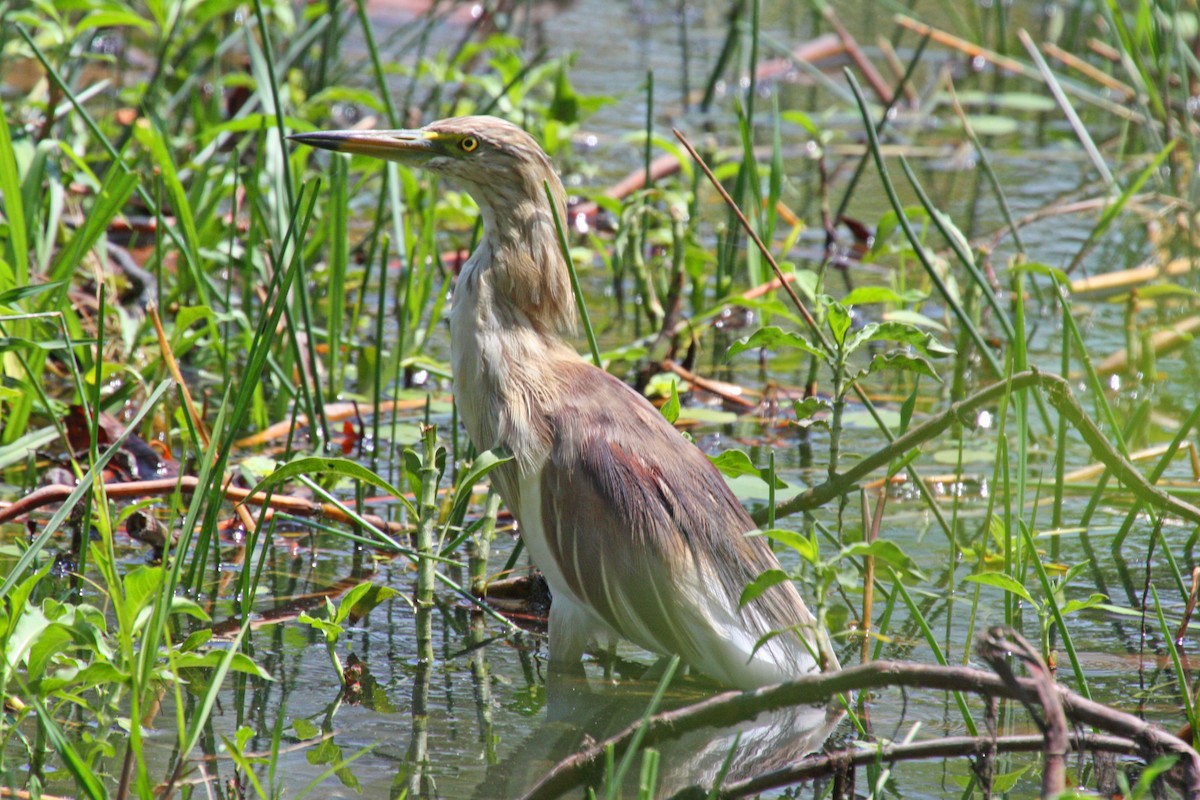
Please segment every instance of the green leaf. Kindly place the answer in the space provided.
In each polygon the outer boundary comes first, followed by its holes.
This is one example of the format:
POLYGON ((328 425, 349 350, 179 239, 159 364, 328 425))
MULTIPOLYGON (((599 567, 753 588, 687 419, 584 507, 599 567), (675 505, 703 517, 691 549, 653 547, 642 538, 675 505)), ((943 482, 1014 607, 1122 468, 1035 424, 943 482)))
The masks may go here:
POLYGON ((809 538, 798 532, 782 529, 770 529, 761 531, 761 535, 765 536, 772 541, 786 546, 796 551, 806 562, 815 564, 819 556, 819 552, 815 543, 809 538))
POLYGON ((896 543, 884 539, 878 539, 871 543, 859 542, 850 545, 843 549, 843 556, 872 556, 879 562, 883 562, 899 572, 914 576, 920 574, 914 563, 896 543))
POLYGON ((995 572, 986 572, 967 576, 966 580, 974 583, 996 587, 1015 595, 1035 606, 1039 606, 1022 584, 1006 574, 995 572))
POLYGON ((477 455, 468 470, 460 476, 455 495, 455 500, 449 519, 454 520, 461 519, 463 508, 470 500, 473 487, 480 482, 493 470, 502 465, 513 460, 513 456, 501 447, 477 455))
MULTIPOLYGON (((893 234, 900 226, 899 218, 894 210, 890 210, 882 215, 876 229, 876 235, 870 251, 870 256, 876 256, 891 246, 891 239, 893 234)), ((906 219, 910 221, 928 221, 930 217, 922 206, 911 206, 904 209, 906 219)))
POLYGON ((1098 607, 1109 599, 1106 595, 1099 593, 1092 593, 1087 600, 1072 600, 1066 603, 1062 609, 1062 614, 1067 615, 1078 611, 1098 607))
POLYGON ((847 307, 870 304, 887 303, 899 305, 906 305, 919 302, 925 298, 925 294, 912 289, 902 294, 888 287, 879 286, 857 287, 841 299, 841 303, 847 307))
POLYGON ((29 649, 27 673, 31 680, 37 680, 47 673, 52 658, 74 641, 72 633, 65 625, 55 624, 50 624, 41 629, 29 649))
POLYGON ((343 631, 343 626, 327 619, 316 618, 306 613, 301 613, 297 618, 298 622, 308 625, 324 633, 327 642, 335 642, 340 636, 343 631))
POLYGON ((69 680, 43 682, 39 687, 43 692, 52 691, 59 691, 68 685, 77 691, 105 684, 128 685, 132 678, 130 673, 122 671, 110 662, 106 661, 96 661, 78 672, 69 680))
POLYGON ((772 587, 790 580, 790 576, 781 569, 771 569, 763 572, 743 590, 739 598, 739 608, 756 599, 772 587))
POLYGON ((736 413, 703 406, 690 405, 680 409, 679 421, 696 422, 711 425, 726 425, 735 423, 739 419, 736 413))
POLYGON ((5 653, 10 653, 10 638, 15 628, 14 623, 19 622, 27 605, 31 594, 38 584, 50 571, 54 565, 53 560, 48 560, 44 566, 16 585, 12 591, 10 601, 13 612, 14 618, 8 619, 9 627, 1 632, 5 653))
POLYGON ((677 382, 671 380, 670 385, 670 396, 668 400, 660 409, 663 416, 667 421, 673 425, 679 417, 680 409, 680 402, 677 387, 677 382))
POLYGON ((321 735, 321 730, 313 723, 307 719, 299 718, 294 718, 292 722, 292 726, 298 738, 302 740, 312 739, 321 735))
POLYGON ((824 134, 820 127, 814 123, 808 115, 798 110, 782 111, 779 116, 782 120, 799 125, 811 136, 820 141, 824 139, 824 134))
POLYGON ((4 201, 4 216, 8 226, 5 242, 6 260, 12 267, 11 280, 15 281, 16 286, 1 286, 7 296, 9 291, 18 291, 29 285, 29 249, 27 224, 21 189, 21 175, 6 118, 8 114, 0 114, 0 195, 4 201))
MULTIPOLYGON (((732 478, 743 476, 750 476, 760 478, 765 482, 769 482, 769 470, 756 467, 745 452, 737 450, 728 450, 716 456, 709 456, 709 459, 723 475, 732 478)), ((776 475, 775 480, 775 489, 787 488, 787 484, 776 475)))
POLYGON ((855 334, 845 348, 851 352, 867 342, 876 341, 887 341, 905 345, 930 358, 940 358, 955 354, 954 350, 943 345, 932 335, 904 322, 892 321, 885 321, 877 323, 868 323, 855 334))
MULTIPOLYGON (((193 653, 181 653, 175 660, 176 669, 208 669, 217 668, 229 654, 226 650, 214 650, 203 654, 193 653)), ((229 668, 233 670, 254 676, 262 679, 273 680, 271 675, 243 653, 233 653, 229 668)))
POLYGON ((797 349, 823 359, 825 355, 822 350, 812 344, 803 336, 797 332, 791 331, 785 331, 776 326, 769 326, 758 329, 751 336, 737 340, 729 349, 727 356, 731 357, 747 350, 763 348, 772 350, 785 349, 797 349))
POLYGON ((840 345, 846 343, 846 335, 852 325, 852 316, 844 305, 835 301, 827 301, 827 324, 836 343, 840 345))
POLYGON ((77 22, 75 27, 77 33, 92 28, 125 27, 133 27, 150 37, 154 30, 152 23, 143 16, 130 11, 114 10, 102 10, 89 13, 77 22))
POLYGON ((869 365, 856 376, 856 380, 863 377, 890 368, 922 375, 931 378, 941 384, 942 380, 925 357, 910 355, 896 351, 886 353, 875 355, 869 365))
POLYGON ((59 289, 63 282, 59 281, 21 286, 17 286, 0 293, 0 306, 10 306, 15 305, 25 299, 39 295, 45 292, 59 289))
POLYGON ((153 567, 142 565, 135 568, 128 572, 122 581, 125 599, 124 608, 130 619, 123 622, 128 623, 140 613, 142 609, 155 595, 163 584, 163 569, 159 567, 153 567))
POLYGON ((904 308, 900 309, 894 309, 886 312, 882 318, 886 321, 892 321, 906 323, 921 329, 945 333, 949 330, 943 323, 910 309, 904 308))
POLYGON ((212 637, 213 633, 211 628, 204 628, 196 631, 189 635, 179 647, 181 652, 187 652, 197 650, 209 641, 212 637))
POLYGON ((816 414, 831 410, 832 406, 830 402, 815 396, 810 396, 793 402, 793 406, 797 424, 802 427, 806 427, 818 425, 828 427, 828 422, 823 419, 814 419, 816 414))
POLYGON ((358 618, 364 616, 377 606, 400 593, 396 590, 390 587, 375 585, 368 581, 360 584, 348 591, 340 603, 333 621, 339 624, 345 622, 352 613, 358 618))
POLYGON ((4 656, 11 665, 17 664, 27 656, 28 651, 52 623, 38 606, 27 607, 19 616, 9 635, 4 642, 4 656))
POLYGON ((1026 263, 1017 264, 1009 268, 1014 272, 1025 272, 1053 279, 1059 286, 1070 286, 1071 282, 1066 272, 1061 269, 1039 262, 1024 262, 1026 263))

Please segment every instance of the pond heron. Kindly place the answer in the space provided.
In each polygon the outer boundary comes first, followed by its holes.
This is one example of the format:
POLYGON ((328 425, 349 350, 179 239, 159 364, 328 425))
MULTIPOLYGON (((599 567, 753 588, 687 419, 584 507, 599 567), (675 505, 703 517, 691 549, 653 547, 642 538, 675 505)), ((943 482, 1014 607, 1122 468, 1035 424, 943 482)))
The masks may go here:
POLYGON ((444 119, 417 130, 345 130, 292 135, 292 140, 314 147, 389 160, 444 176, 473 197, 483 218, 483 236, 457 279, 450 315, 454 397, 469 436, 479 451, 502 447, 515 457, 492 473, 494 484, 517 520, 521 537, 551 589, 550 658, 552 669, 576 670, 590 640, 622 637, 661 655, 677 654, 687 664, 726 685, 746 690, 839 666, 828 638, 790 580, 776 584, 743 606, 738 601, 747 584, 780 565, 764 537, 745 535, 756 527, 707 456, 677 432, 643 396, 612 375, 582 359, 566 338, 574 332, 578 312, 544 185, 548 182, 560 219, 566 220, 565 192, 548 156, 531 136, 517 126, 491 116, 444 119))

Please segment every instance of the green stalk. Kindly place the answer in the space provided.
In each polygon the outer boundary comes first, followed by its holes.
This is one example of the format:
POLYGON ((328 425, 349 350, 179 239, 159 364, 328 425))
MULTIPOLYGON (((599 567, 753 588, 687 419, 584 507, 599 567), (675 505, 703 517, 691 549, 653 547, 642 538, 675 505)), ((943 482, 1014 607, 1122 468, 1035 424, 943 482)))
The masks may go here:
POLYGON ((1076 681, 1077 691, 1086 698, 1091 699, 1090 691, 1084 671, 1080 662, 1068 627, 1055 595, 1055 587, 1049 578, 1044 566, 1037 556, 1037 550, 1032 534, 1023 521, 1019 521, 1019 530, 1030 555, 1029 562, 1033 565, 1044 595, 1044 607, 1049 609, 1061 634, 1063 647, 1068 655, 1076 681))
POLYGON ((599 349, 591 323, 573 259, 554 197, 548 181, 543 185, 551 213, 553 217, 560 247, 567 266, 572 288, 581 320, 594 364, 598 367, 602 366, 599 349))

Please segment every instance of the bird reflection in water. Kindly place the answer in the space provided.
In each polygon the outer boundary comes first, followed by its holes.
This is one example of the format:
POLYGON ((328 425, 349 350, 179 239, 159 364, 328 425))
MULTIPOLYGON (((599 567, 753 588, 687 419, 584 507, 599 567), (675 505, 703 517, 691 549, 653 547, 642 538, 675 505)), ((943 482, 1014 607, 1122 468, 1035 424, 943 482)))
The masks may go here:
MULTIPOLYGON (((677 737, 657 741, 652 745, 659 754, 655 796, 668 798, 694 786, 702 790, 696 797, 706 796, 733 751, 725 783, 743 780, 784 767, 821 748, 844 714, 832 703, 828 705, 801 705, 760 713, 752 720, 688 731, 677 737)), ((596 745, 642 719, 658 685, 654 681, 626 680, 614 685, 578 678, 550 694, 546 719, 535 731, 511 750, 509 756, 489 770, 486 779, 476 789, 475 798, 522 797, 540 782, 556 764, 582 750, 596 745)), ((685 678, 669 689, 658 711, 671 711, 712 697, 711 688, 685 678)), ((621 788, 625 796, 637 796, 639 755, 621 788)), ((598 787, 603 779, 603 757, 586 777, 589 784, 598 787)), ((562 797, 580 797, 581 788, 577 785, 562 793, 562 797)))

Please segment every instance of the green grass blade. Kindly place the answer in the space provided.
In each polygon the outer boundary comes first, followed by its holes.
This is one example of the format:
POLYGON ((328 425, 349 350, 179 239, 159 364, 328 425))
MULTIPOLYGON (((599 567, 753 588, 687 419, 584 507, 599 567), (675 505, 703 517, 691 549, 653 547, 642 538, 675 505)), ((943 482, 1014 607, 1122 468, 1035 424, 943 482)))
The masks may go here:
POLYGON ((581 322, 585 332, 594 364, 598 367, 602 366, 599 349, 579 282, 577 273, 566 236, 562 221, 559 215, 557 206, 548 181, 544 185, 545 194, 554 220, 560 248, 566 263, 581 322))
POLYGON ((1068 655, 1076 681, 1077 691, 1086 698, 1092 699, 1086 676, 1078 657, 1069 629, 1055 596, 1055 589, 1038 555, 1032 534, 1023 520, 1018 520, 1018 526, 1029 557, 1029 562, 1033 565, 1043 592, 1043 602, 1050 611, 1059 630, 1064 648, 1068 655))

